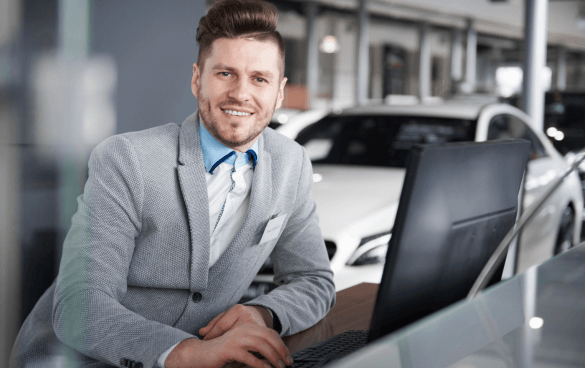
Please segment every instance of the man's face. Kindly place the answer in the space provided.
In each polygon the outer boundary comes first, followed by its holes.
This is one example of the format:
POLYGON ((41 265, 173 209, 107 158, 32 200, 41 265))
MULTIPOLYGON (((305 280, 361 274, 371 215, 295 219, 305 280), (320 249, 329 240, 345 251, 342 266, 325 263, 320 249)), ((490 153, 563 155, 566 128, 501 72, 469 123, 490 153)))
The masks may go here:
POLYGON ((280 79, 278 46, 272 43, 239 38, 234 39, 220 38, 213 42, 209 56, 204 62, 203 70, 195 63, 193 67, 192 92, 198 100, 199 110, 202 122, 208 131, 219 141, 228 147, 243 152, 252 146, 259 135, 269 123, 275 109, 280 108, 284 94, 283 90, 287 78, 280 79))

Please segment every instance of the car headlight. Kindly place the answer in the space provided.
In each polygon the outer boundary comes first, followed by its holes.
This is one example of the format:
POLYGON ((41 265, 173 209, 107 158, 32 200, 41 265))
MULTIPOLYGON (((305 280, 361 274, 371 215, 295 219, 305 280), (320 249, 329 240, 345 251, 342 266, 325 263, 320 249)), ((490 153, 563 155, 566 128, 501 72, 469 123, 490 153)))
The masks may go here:
POLYGON ((389 243, 391 236, 391 232, 386 232, 384 233, 378 234, 364 238, 361 240, 360 244, 346 265, 357 266, 384 262, 389 243))

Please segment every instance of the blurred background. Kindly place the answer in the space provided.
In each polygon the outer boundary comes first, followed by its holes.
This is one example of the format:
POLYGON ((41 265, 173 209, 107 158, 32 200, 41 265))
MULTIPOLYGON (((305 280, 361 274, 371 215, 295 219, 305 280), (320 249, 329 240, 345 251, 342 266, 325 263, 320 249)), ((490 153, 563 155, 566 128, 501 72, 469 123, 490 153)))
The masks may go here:
MULTIPOLYGON (((195 38, 198 22, 213 2, 202 0, 0 0, 0 366, 5 366, 16 334, 33 306, 57 274, 63 241, 87 176, 87 158, 95 145, 110 135, 149 128, 171 122, 180 123, 198 107, 190 89, 192 66, 199 54, 195 38)), ((279 12, 278 29, 286 45, 285 75, 288 79, 283 109, 274 115, 272 127, 283 125, 300 112, 330 112, 356 105, 413 101, 431 103, 460 97, 509 102, 524 109, 532 119, 535 129, 545 130, 562 154, 585 147, 582 134, 585 117, 585 1, 574 0, 319 0, 273 0, 279 12), (560 136, 557 127, 570 117, 573 127, 560 136)))

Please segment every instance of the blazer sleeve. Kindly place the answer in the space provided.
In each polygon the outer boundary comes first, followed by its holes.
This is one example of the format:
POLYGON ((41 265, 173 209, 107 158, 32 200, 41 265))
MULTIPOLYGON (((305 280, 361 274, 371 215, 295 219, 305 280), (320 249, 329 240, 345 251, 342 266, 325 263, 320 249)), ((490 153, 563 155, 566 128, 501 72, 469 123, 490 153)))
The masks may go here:
POLYGON ((247 303, 249 305, 260 305, 272 310, 280 322, 281 327, 280 336, 286 336, 307 329, 322 319, 335 304, 335 287, 329 260, 320 227, 315 203, 312 195, 313 175, 311 162, 303 147, 301 147, 303 155, 302 163, 295 201, 292 207, 288 221, 271 255, 274 268, 274 282, 279 286, 268 294, 257 298, 247 303))
POLYGON ((113 136, 97 146, 90 156, 89 165, 89 176, 83 194, 78 197, 78 210, 72 219, 72 225, 64 242, 62 258, 53 302, 52 321, 56 335, 65 344, 92 358, 117 366, 122 358, 139 362, 145 367, 153 367, 161 353, 181 340, 194 336, 165 324, 149 320, 126 308, 120 302, 127 291, 127 275, 135 244, 135 239, 141 231, 141 214, 144 197, 144 186, 138 157, 130 141, 122 136, 113 136))

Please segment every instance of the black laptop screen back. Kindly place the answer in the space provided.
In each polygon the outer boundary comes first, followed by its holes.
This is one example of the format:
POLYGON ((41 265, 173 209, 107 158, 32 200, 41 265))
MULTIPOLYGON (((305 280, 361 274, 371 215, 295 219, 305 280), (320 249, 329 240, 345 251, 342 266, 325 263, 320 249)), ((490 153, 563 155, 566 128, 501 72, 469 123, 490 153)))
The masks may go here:
POLYGON ((518 203, 518 196, 529 151, 530 143, 522 140, 509 140, 478 143, 461 143, 432 146, 418 146, 413 148, 408 159, 407 169, 391 240, 371 324, 369 340, 374 340, 409 324, 465 297, 495 249, 515 222, 518 203))

